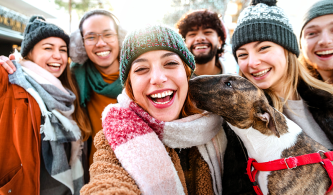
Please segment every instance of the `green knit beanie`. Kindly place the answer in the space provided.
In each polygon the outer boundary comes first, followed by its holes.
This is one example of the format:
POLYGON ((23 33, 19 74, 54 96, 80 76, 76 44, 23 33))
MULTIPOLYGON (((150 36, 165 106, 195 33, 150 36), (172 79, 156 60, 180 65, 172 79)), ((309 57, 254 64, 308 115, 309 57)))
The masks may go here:
POLYGON ((300 33, 300 37, 302 36, 302 32, 305 25, 313 19, 324 15, 333 14, 333 0, 321 0, 312 5, 303 17, 302 26, 300 33))
POLYGON ((237 61, 236 50, 240 47, 248 43, 259 41, 270 41, 275 43, 281 46, 291 52, 299 56, 299 50, 296 37, 294 33, 291 25, 288 18, 282 9, 276 6, 276 0, 252 0, 251 5, 243 10, 240 15, 238 19, 236 28, 232 37, 232 46, 233 54, 237 61))
POLYGON ((68 35, 59 27, 53 24, 45 22, 45 19, 41 16, 32 16, 29 21, 25 29, 24 34, 24 38, 21 44, 21 53, 22 57, 23 57, 27 56, 31 49, 40 41, 47 38, 52 37, 58 37, 64 40, 67 45, 68 48, 69 46, 69 41, 70 39, 68 35))
POLYGON ((170 28, 162 25, 152 25, 137 29, 131 32, 126 36, 122 46, 120 57, 120 79, 123 86, 126 80, 133 61, 142 54, 149 51, 158 50, 166 50, 174 52, 179 55, 182 60, 194 71, 195 67, 195 62, 193 56, 186 46, 181 36, 176 32, 170 28))

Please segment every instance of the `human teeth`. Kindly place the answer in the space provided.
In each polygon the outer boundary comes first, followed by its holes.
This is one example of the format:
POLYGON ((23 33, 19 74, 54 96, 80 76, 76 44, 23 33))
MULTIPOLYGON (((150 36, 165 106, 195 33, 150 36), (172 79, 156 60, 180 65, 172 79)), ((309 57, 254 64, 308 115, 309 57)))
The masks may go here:
POLYGON ((171 99, 165 102, 155 102, 154 100, 154 103, 159 104, 165 104, 171 101, 171 99))
POLYGON ((167 91, 166 91, 162 93, 152 94, 149 96, 152 98, 163 98, 172 94, 173 94, 173 91, 171 90, 167 91))
POLYGON ((105 52, 100 52, 96 53, 96 55, 104 57, 105 56, 109 55, 110 51, 103 51, 105 52))
POLYGON ((258 77, 262 76, 267 73, 270 69, 266 69, 266 70, 261 71, 257 73, 253 73, 252 75, 256 77, 258 77))
POLYGON ((55 66, 59 67, 61 65, 58 63, 51 63, 47 65, 53 66, 55 66))
POLYGON ((209 47, 206 46, 198 46, 194 49, 205 49, 209 47))
POLYGON ((324 51, 317 52, 315 53, 319 55, 323 55, 332 54, 333 52, 333 50, 328 50, 324 51))

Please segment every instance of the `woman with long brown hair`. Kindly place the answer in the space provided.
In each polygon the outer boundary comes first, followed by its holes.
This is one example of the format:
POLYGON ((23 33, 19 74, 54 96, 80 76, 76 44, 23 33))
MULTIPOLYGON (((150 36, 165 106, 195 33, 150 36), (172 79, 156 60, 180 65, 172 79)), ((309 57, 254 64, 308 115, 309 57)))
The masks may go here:
POLYGON ((0 119, 1 132, 0 153, 1 157, 0 168, 0 192, 20 194, 79 194, 79 191, 84 184, 83 153, 83 141, 87 139, 91 132, 90 124, 79 104, 77 92, 74 81, 70 72, 68 61, 69 36, 57 26, 46 22, 42 16, 32 16, 26 28, 21 48, 21 54, 23 58, 13 62, 17 69, 13 74, 9 74, 1 67, 0 104, 0 119))
POLYGON ((90 166, 91 182, 82 188, 81 194, 115 193, 132 194, 222 194, 222 182, 223 158, 226 145, 226 138, 222 126, 222 120, 219 116, 203 113, 195 107, 191 101, 191 96, 188 91, 188 82, 195 67, 194 58, 187 48, 180 35, 170 28, 159 25, 143 27, 132 32, 125 38, 121 52, 120 69, 120 79, 125 88, 117 98, 118 103, 108 105, 102 113, 103 130, 96 135, 94 142, 97 150, 94 156, 94 163, 90 166))

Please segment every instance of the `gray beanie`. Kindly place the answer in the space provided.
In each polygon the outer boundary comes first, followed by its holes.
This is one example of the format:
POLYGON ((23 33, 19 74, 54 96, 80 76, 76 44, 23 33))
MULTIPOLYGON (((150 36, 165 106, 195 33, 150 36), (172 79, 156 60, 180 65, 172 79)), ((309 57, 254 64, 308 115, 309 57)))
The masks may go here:
POLYGON ((299 56, 299 50, 296 37, 294 33, 291 25, 288 18, 282 9, 276 6, 276 0, 252 0, 251 5, 243 10, 240 15, 238 19, 236 28, 232 37, 232 46, 233 54, 237 61, 236 51, 238 48, 245 44, 258 41, 270 41, 275 43, 281 46, 291 52, 299 56))
POLYGON ((307 11, 303 17, 301 33, 300 32, 300 37, 301 37, 304 26, 313 19, 324 15, 333 14, 333 0, 321 0, 312 5, 308 11, 307 11))
POLYGON ((69 46, 69 36, 59 27, 53 24, 45 22, 45 19, 41 16, 32 16, 29 21, 25 29, 24 34, 24 38, 21 44, 21 53, 22 57, 26 57, 32 48, 40 41, 47 38, 52 37, 58 37, 62 39, 66 42, 68 48, 69 46))

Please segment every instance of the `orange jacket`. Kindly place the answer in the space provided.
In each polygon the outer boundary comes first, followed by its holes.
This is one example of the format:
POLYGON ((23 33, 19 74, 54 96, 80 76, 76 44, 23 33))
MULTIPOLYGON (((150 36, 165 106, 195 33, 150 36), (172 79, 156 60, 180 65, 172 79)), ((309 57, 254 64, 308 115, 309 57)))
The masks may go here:
POLYGON ((34 98, 30 95, 22 88, 16 85, 9 84, 8 75, 4 68, 0 67, 0 195, 9 194, 29 194, 40 195, 40 167, 41 145, 40 127, 41 121, 41 113, 38 105, 34 98))

